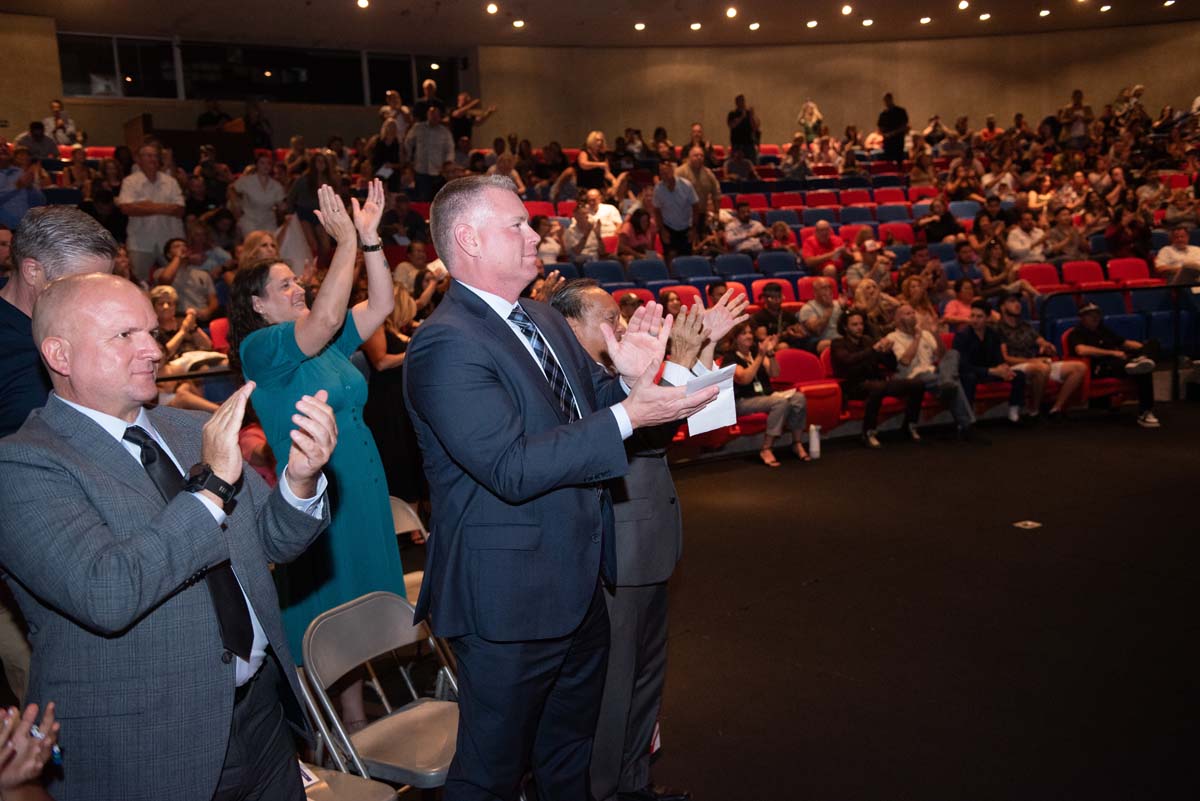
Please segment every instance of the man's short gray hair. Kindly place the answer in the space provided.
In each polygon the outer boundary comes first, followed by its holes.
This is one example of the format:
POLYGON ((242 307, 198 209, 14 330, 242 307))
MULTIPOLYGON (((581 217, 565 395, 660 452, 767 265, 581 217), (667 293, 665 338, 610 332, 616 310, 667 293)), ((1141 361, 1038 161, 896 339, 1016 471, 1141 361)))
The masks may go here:
POLYGON ((24 259, 34 259, 42 266, 47 282, 74 272, 78 260, 91 257, 115 259, 119 248, 112 235, 92 217, 75 208, 67 206, 43 206, 27 211, 14 233, 12 248, 14 265, 19 269, 24 259))
POLYGON ((586 298, 588 291, 599 287, 599 283, 595 279, 587 278, 581 278, 568 281, 557 290, 551 299, 550 303, 563 317, 569 320, 581 320, 588 305, 586 298))
POLYGON ((454 225, 471 219, 477 203, 487 189, 497 189, 516 193, 516 186, 510 177, 499 175, 477 175, 455 179, 445 184, 435 197, 430 210, 430 229, 436 251, 448 268, 452 269, 455 256, 454 225))

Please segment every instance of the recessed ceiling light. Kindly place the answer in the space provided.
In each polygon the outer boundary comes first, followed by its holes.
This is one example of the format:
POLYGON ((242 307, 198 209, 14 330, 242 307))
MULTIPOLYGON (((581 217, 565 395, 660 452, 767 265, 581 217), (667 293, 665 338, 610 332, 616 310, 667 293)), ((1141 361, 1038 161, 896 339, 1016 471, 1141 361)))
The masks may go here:
POLYGON ((692 31, 696 31, 701 30, 702 24, 698 22, 694 22, 690 24, 690 28, 692 31))
POLYGON ((1044 18, 1045 17, 1049 16, 1051 12, 1047 9, 1043 9, 1039 11, 1039 16, 1044 18))
POLYGON ((1165 0, 1164 4, 1163 2, 1164 7, 1169 7, 1174 5, 1175 4, 1175 0, 1165 0))
POLYGON ((760 23, 754 22, 749 24, 748 28, 752 31, 757 31, 760 27, 760 23))
POLYGON ((639 22, 634 24, 634 29, 637 31, 641 31, 645 30, 646 26, 643 22, 639 22))
POLYGON ((1108 12, 1113 7, 1110 5, 1102 5, 1099 10, 1101 13, 1108 12))
POLYGON ((860 23, 865 27, 870 27, 873 23, 873 19, 866 18, 860 23))
POLYGON ((436 62, 432 62, 430 65, 431 70, 439 70, 440 68, 440 64, 436 62))
POLYGON ((519 29, 525 27, 525 21, 521 19, 517 19, 512 21, 512 26, 519 29))
POLYGON ((736 17, 738 13, 737 9, 731 6, 726 9, 726 16, 731 19, 736 17))
POLYGON ((968 0, 961 0, 958 4, 958 10, 965 10, 969 8, 969 4, 968 0))
POLYGON ((979 15, 979 20, 985 22, 991 19, 991 13, 984 13, 979 15))
MULTIPOLYGON (((124 79, 126 83, 132 83, 133 80, 132 77, 127 75, 124 79)), ((269 77, 269 73, 267 73, 268 75, 269 77)))
POLYGON ((931 24, 932 20, 930 17, 928 16, 920 18, 919 23, 923 25, 931 24))
POLYGON ((361 9, 365 9, 370 5, 369 0, 357 0, 357 6, 361 9))
POLYGON ((810 20, 806 22, 806 27, 810 29, 818 27, 818 22, 815 20, 810 20))
POLYGON ((487 13, 493 15, 497 13, 499 9, 498 5, 494 3, 489 3, 485 9, 487 13))
POLYGON ((853 10, 852 6, 848 4, 842 6, 841 11, 842 15, 848 15, 852 14, 853 10))

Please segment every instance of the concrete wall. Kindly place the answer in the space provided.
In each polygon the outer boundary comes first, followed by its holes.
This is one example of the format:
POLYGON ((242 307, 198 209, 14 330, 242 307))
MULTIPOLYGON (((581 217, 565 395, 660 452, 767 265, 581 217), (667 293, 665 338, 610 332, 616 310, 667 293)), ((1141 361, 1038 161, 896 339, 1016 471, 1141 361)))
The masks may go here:
POLYGON ((701 120, 713 141, 727 142, 725 118, 736 94, 744 93, 763 121, 763 142, 789 141, 801 103, 815 99, 832 129, 840 134, 846 124, 873 127, 884 92, 891 90, 916 126, 938 112, 945 120, 966 112, 976 128, 990 112, 1006 125, 1019 110, 1035 121, 1068 101, 1071 89, 1082 88, 1097 111, 1125 85, 1143 83, 1153 116, 1165 104, 1188 107, 1200 90, 1200 21, 1030 35, 892 42, 866 45, 804 45, 749 48, 478 48, 480 96, 501 110, 479 130, 481 142, 514 130, 539 145, 555 137, 568 146, 579 146, 589 129, 605 130, 610 144, 625 126, 640 127, 647 138, 656 125, 664 125, 675 142, 686 140, 689 124, 701 120))
POLYGON ((29 122, 35 119, 40 120, 49 114, 48 101, 61 95, 62 85, 54 20, 50 18, 0 13, 0 136, 11 140, 27 129, 29 122))

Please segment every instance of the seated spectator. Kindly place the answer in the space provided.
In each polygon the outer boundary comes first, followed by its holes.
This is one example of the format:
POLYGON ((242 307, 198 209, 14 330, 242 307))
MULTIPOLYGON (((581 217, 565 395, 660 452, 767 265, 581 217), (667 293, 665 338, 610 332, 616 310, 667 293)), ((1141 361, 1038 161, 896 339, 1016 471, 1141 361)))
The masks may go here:
POLYGON ((865 316, 867 332, 875 339, 880 339, 893 329, 895 312, 899 305, 899 300, 881 291, 877 283, 871 279, 864 279, 859 282, 855 293, 853 307, 863 312, 865 316))
POLYGON ((11 253, 13 234, 13 230, 6 225, 0 223, 0 275, 7 279, 13 269, 11 253))
POLYGON ((763 287, 760 297, 762 308, 752 316, 751 321, 756 337, 760 340, 767 336, 778 336, 794 317, 782 310, 782 291, 778 283, 772 282, 763 287))
POLYGON ((74 145, 78 143, 79 134, 75 122, 65 110, 62 101, 58 99, 52 99, 49 104, 51 114, 42 120, 43 128, 47 135, 59 145, 74 145))
MULTIPOLYGON (((163 351, 163 361, 158 370, 159 378, 183 375, 201 367, 227 367, 227 359, 213 350, 212 342, 198 324, 196 310, 190 308, 183 314, 176 314, 178 297, 171 286, 155 286, 150 293, 150 300, 157 317, 158 326, 155 337, 163 351), (202 361, 179 358, 197 352, 204 357, 202 361)), ((177 381, 160 382, 158 401, 161 405, 214 413, 219 405, 203 397, 202 391, 195 382, 182 379, 177 381)))
POLYGON ((14 230, 29 209, 45 204, 45 197, 40 188, 39 177, 40 166, 32 162, 26 148, 18 147, 11 153, 6 145, 0 144, 0 223, 14 230))
POLYGON ((572 222, 564 236, 564 243, 568 257, 577 264, 607 258, 608 252, 604 243, 599 220, 590 215, 588 205, 581 203, 575 207, 572 222))
POLYGON ((765 465, 776 468, 780 465, 773 451, 773 444, 784 432, 785 427, 793 433, 793 453, 803 461, 811 460, 802 444, 807 426, 805 397, 797 388, 778 393, 772 390, 771 378, 778 375, 779 367, 775 354, 778 336, 770 336, 757 343, 750 323, 742 323, 728 335, 726 364, 731 362, 736 364, 734 376, 734 394, 737 414, 741 416, 761 412, 767 413, 768 418, 759 455, 765 465))
POLYGON ((810 175, 808 160, 809 151, 806 143, 803 134, 797 134, 779 166, 780 176, 787 180, 803 180, 810 175))
MULTIPOLYGON (((649 212, 643 208, 638 208, 619 229, 617 257, 627 269, 633 259, 642 259, 651 257, 655 255, 654 242, 657 232, 649 212)), ((541 249, 539 244, 539 254, 541 249)))
POLYGON ((959 374, 961 385, 968 401, 973 405, 978 384, 1005 381, 1011 383, 1007 416, 1010 422, 1019 422, 1021 408, 1025 397, 1025 373, 1016 370, 1005 361, 1000 334, 988 324, 989 311, 985 301, 977 300, 972 303, 967 325, 954 336, 954 348, 959 354, 959 374))
POLYGON ((877 435, 877 424, 880 407, 884 398, 895 397, 905 399, 904 429, 912 440, 920 441, 917 426, 925 389, 924 381, 890 377, 896 363, 889 341, 876 339, 866 331, 866 316, 862 310, 855 307, 840 317, 838 330, 841 335, 831 342, 831 363, 835 375, 842 380, 843 397, 849 400, 864 400, 865 404, 862 425, 862 437, 864 444, 871 448, 881 448, 877 435))
POLYGON ((565 249, 563 239, 563 230, 561 224, 557 219, 542 215, 537 215, 531 221, 531 227, 539 234, 538 259, 545 265, 551 265, 561 260, 565 249))
POLYGON ((185 221, 194 221, 200 219, 210 212, 220 207, 220 204, 211 200, 208 193, 204 178, 200 176, 190 176, 181 185, 184 189, 184 213, 185 221))
POLYGON ((189 227, 187 241, 175 239, 167 243, 163 252, 168 263, 154 275, 154 284, 172 286, 178 294, 179 302, 178 312, 182 313, 190 308, 196 310, 198 319, 205 323, 213 317, 219 305, 212 276, 215 270, 232 260, 232 256, 222 249, 209 246, 207 227, 195 223, 189 227))
POLYGON ((1178 225, 1171 229, 1169 245, 1159 250, 1155 260, 1155 269, 1160 276, 1170 284, 1200 282, 1200 246, 1191 245, 1189 241, 1189 229, 1183 225, 1178 225))
POLYGON ((1062 261, 1086 259, 1090 253, 1090 247, 1081 229, 1074 224, 1073 213, 1068 207, 1062 206, 1055 213, 1053 227, 1046 233, 1044 252, 1046 257, 1062 261))
POLYGON ((1006 293, 1016 292, 1022 294, 1031 305, 1040 294, 1039 290, 1028 281, 1019 277, 1019 265, 1008 259, 1001 244, 993 241, 984 249, 983 257, 977 264, 981 294, 986 299, 1006 293))
POLYGON ((760 180, 758 173, 751 162, 747 159, 743 148, 733 148, 724 164, 724 170, 725 180, 743 182, 755 180, 760 180))
POLYGON ((821 274, 836 278, 843 264, 843 259, 847 252, 843 239, 833 233, 831 224, 825 220, 821 220, 815 225, 813 236, 803 240, 801 247, 802 258, 809 274, 821 274))
POLYGON ((787 223, 778 219, 770 228, 771 241, 766 249, 777 251, 788 251, 797 257, 800 253, 800 249, 796 241, 796 237, 787 223))
POLYGON ((910 277, 903 282, 901 286, 900 300, 911 306, 916 314, 919 327, 938 333, 942 330, 937 308, 930 299, 924 280, 914 277, 910 277))
POLYGON ((1170 196, 1170 188, 1160 180, 1158 170, 1149 167, 1143 173, 1143 181, 1136 191, 1136 196, 1140 205, 1153 211, 1163 207, 1170 196))
POLYGON ((707 308, 712 308, 714 304, 718 302, 728 291, 728 286, 726 282, 722 280, 708 284, 706 288, 706 293, 708 301, 707 308))
POLYGON ((1114 258, 1135 257, 1149 261, 1151 242, 1151 230, 1144 218, 1137 210, 1126 207, 1119 207, 1114 213, 1114 220, 1105 231, 1105 238, 1109 254, 1114 258))
POLYGON ((1167 206, 1163 221, 1164 226, 1171 228, 1181 226, 1190 231, 1200 226, 1200 214, 1197 209, 1197 205, 1186 189, 1178 189, 1173 193, 1171 203, 1167 206))
POLYGON ((392 270, 393 283, 402 286, 412 295, 416 276, 427 268, 428 262, 426 244, 420 241, 411 243, 408 247, 405 260, 397 264, 392 270))
POLYGON ((1125 339, 1104 325, 1102 312, 1097 305, 1088 303, 1079 310, 1080 325, 1072 330, 1067 341, 1069 355, 1089 358, 1092 378, 1130 377, 1137 386, 1139 410, 1138 425, 1147 428, 1158 428, 1160 423, 1154 412, 1153 372, 1159 347, 1154 339, 1145 343, 1125 339))
POLYGON ((590 218, 599 225, 601 236, 608 237, 617 235, 623 220, 619 211, 616 206, 602 202, 603 196, 599 190, 589 189, 585 196, 585 202, 578 204, 584 206, 590 218))
POLYGON ((896 377, 920 381, 928 391, 937 393, 942 401, 950 410, 961 438, 969 438, 971 428, 975 420, 975 414, 959 380, 959 354, 953 349, 947 351, 935 328, 919 327, 917 314, 911 305, 903 302, 895 312, 896 327, 884 337, 897 360, 896 377))
POLYGON ((1055 190, 1053 178, 1048 174, 1042 174, 1036 178, 1027 196, 1027 208, 1032 214, 1040 216, 1048 212, 1055 197, 1055 190))
POLYGON ((682 300, 678 292, 674 290, 665 290, 660 294, 659 301, 664 306, 664 314, 670 315, 677 320, 683 307, 682 300))
POLYGON ((893 288, 894 284, 891 273, 892 265, 892 257, 890 253, 884 250, 878 241, 869 238, 864 241, 862 248, 858 251, 860 255, 860 260, 851 265, 846 269, 845 278, 846 291, 852 296, 861 280, 869 278, 875 281, 884 292, 893 288))
POLYGON ((966 235, 956 219, 949 212, 944 201, 939 196, 931 201, 928 214, 915 221, 914 229, 919 232, 923 232, 927 243, 966 241, 966 235))
POLYGON ((393 194, 391 205, 381 219, 381 235, 389 237, 391 243, 405 245, 418 241, 426 242, 429 238, 428 226, 424 218, 411 208, 410 197, 406 194, 401 192, 393 194))
POLYGON ((941 317, 943 325, 951 332, 957 332, 966 327, 969 321, 971 307, 977 296, 974 282, 964 278, 954 282, 955 297, 946 304, 941 317))
POLYGON ((78 189, 85 200, 90 199, 93 185, 98 175, 87 163, 86 152, 82 146, 76 145, 72 149, 70 162, 63 172, 64 183, 66 187, 78 189))
POLYGON ((843 312, 841 304, 833 299, 833 288, 830 278, 813 281, 814 298, 806 303, 801 309, 798 316, 813 344, 815 350, 818 354, 829 348, 833 340, 840 336, 839 322, 843 312))
POLYGON ((764 248, 764 237, 770 237, 770 234, 760 221, 754 217, 749 204, 743 201, 737 204, 736 210, 737 214, 736 219, 727 223, 724 228, 726 245, 730 250, 757 256, 764 248))
POLYGON ((503 175, 510 178, 514 183, 516 187, 517 194, 524 197, 526 193, 526 187, 515 167, 516 163, 516 158, 514 154, 510 153, 504 153, 498 157, 495 163, 487 169, 487 174, 498 175, 503 175))
POLYGON ((955 251, 956 260, 963 277, 976 281, 981 280, 982 276, 979 267, 979 259, 977 253, 969 241, 956 242, 955 251))
POLYGON ((1021 317, 1022 309, 1021 296, 1010 292, 1000 303, 1001 320, 995 327, 1001 338, 1001 347, 1005 362, 1015 370, 1025 374, 1030 391, 1028 414, 1032 417, 1039 415, 1048 379, 1061 385, 1055 401, 1049 412, 1051 420, 1061 419, 1066 406, 1082 384, 1086 374, 1086 368, 1083 362, 1056 360, 1057 352, 1054 346, 1039 335, 1033 325, 1021 317))
POLYGON ((931 157, 928 153, 923 153, 916 158, 912 168, 909 173, 909 186, 914 187, 939 187, 939 179, 931 157))
POLYGON ((1103 233, 1112 222, 1112 214, 1107 204, 1100 195, 1095 192, 1091 192, 1086 196, 1081 225, 1084 236, 1089 237, 1097 233, 1103 233))
POLYGON ((1020 214, 1018 225, 1009 231, 1007 238, 1008 256, 1018 265, 1028 263, 1039 263, 1045 261, 1045 254, 1044 245, 1047 233, 1035 225, 1033 213, 1028 210, 1020 214))
POLYGON ((945 192, 948 199, 954 201, 973 200, 982 205, 986 201, 983 188, 974 167, 967 163, 959 163, 954 169, 952 179, 946 184, 945 192))
POLYGON ((14 139, 14 146, 19 148, 23 147, 27 149, 31 158, 35 160, 52 159, 57 160, 59 156, 58 143, 53 137, 47 135, 43 122, 39 121, 30 122, 28 130, 14 139))
POLYGON ((99 187, 94 191, 90 200, 86 200, 81 204, 80 209, 98 221, 104 228, 110 232, 118 243, 125 243, 128 218, 117 206, 113 193, 109 188, 99 187))
POLYGON ((839 174, 844 177, 849 176, 863 176, 868 174, 865 168, 859 162, 853 151, 847 151, 843 157, 842 163, 840 167, 839 174))
MULTIPOLYGON (((999 209, 999 203, 1003 201, 1015 201, 1021 184, 1020 178, 1016 171, 1014 159, 1010 157, 1001 163, 993 161, 993 171, 984 174, 981 180, 981 186, 987 200, 996 199, 996 208, 999 209)), ((989 204, 989 209, 993 207, 989 204)))
POLYGON ((632 292, 627 292, 620 297, 618 304, 622 318, 627 324, 636 310, 643 305, 642 299, 636 294, 632 292))

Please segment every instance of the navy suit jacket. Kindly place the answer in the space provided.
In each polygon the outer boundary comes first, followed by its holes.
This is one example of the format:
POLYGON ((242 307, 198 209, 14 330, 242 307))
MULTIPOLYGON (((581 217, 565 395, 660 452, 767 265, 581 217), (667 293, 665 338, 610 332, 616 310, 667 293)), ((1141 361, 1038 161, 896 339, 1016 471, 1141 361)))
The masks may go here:
POLYGON ((406 353, 405 395, 423 455, 433 509, 427 564, 416 619, 430 618, 436 633, 447 638, 471 633, 494 641, 523 641, 566 636, 580 624, 590 604, 601 568, 610 583, 617 580, 611 500, 602 483, 628 471, 626 453, 615 417, 607 407, 625 398, 620 383, 589 358, 560 314, 544 303, 523 299, 521 304, 558 357, 583 417, 570 424, 552 394, 548 382, 515 331, 474 293, 454 281, 439 308, 420 326, 406 353))

